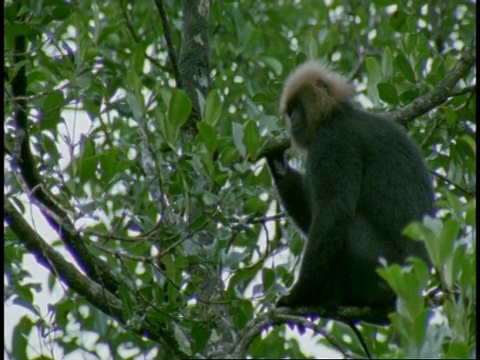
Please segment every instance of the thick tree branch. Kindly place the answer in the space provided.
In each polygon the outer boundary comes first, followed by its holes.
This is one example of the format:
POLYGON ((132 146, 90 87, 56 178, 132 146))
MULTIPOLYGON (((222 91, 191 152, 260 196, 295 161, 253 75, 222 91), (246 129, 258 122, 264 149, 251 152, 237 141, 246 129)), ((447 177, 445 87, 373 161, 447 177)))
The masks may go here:
POLYGON ((453 90, 459 80, 467 75, 471 68, 475 64, 476 58, 476 46, 473 46, 465 50, 461 55, 459 60, 453 69, 435 86, 433 90, 415 100, 405 107, 388 113, 394 120, 399 122, 402 124, 406 124, 410 121, 426 113, 448 100, 448 98, 457 94, 458 90, 453 90))
MULTIPOLYGON (((413 119, 418 117, 433 109, 437 106, 448 100, 449 97, 461 95, 465 93, 471 92, 476 90, 476 85, 468 86, 463 89, 454 89, 455 85, 461 78, 465 77, 474 65, 476 60, 475 46, 472 46, 463 53, 455 67, 444 77, 437 86, 428 93, 422 96, 403 108, 387 113, 392 119, 402 124, 406 124, 413 119)), ((290 140, 285 131, 283 133, 269 140, 257 157, 257 161, 270 154, 282 152, 290 147, 290 140)))
POLYGON ((158 343, 162 340, 170 347, 179 359, 191 359, 190 355, 180 350, 180 347, 172 332, 165 323, 160 323, 153 312, 136 312, 128 317, 126 310, 119 298, 97 283, 81 273, 74 265, 69 262, 59 253, 43 240, 9 201, 7 201, 4 208, 4 220, 13 232, 40 264, 45 267, 60 279, 72 290, 83 297, 94 306, 115 319, 125 328, 141 336, 145 336, 158 343))
POLYGON ((182 87, 193 102, 193 110, 190 117, 183 127, 183 134, 187 140, 192 140, 196 132, 196 127, 195 123, 200 119, 200 113, 201 97, 206 98, 209 85, 209 59, 208 36, 209 0, 182 0, 183 17, 182 40, 179 59, 179 68, 182 87))
POLYGON ((4 220, 13 231, 17 237, 34 256, 38 262, 49 270, 58 277, 70 288, 83 296, 91 303, 106 313, 121 319, 122 311, 122 306, 120 300, 102 286, 85 276, 73 265, 64 258, 65 257, 56 251, 38 235, 36 231, 28 224, 22 216, 9 201, 6 201, 4 211, 4 220))

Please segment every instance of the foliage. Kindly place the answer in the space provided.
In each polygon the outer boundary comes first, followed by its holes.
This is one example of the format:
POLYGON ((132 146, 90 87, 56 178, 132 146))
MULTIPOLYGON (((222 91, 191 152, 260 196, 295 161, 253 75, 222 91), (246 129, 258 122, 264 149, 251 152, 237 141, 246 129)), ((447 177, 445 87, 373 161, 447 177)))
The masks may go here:
MULTIPOLYGON (((475 47, 475 3, 470 1, 441 2, 345 1, 211 1, 208 24, 209 90, 195 95, 175 86, 179 83, 168 52, 167 25, 177 57, 181 49, 184 6, 180 1, 164 1, 168 24, 161 22, 157 5, 163 1, 95 1, 25 0, 6 3, 4 20, 5 62, 5 196, 30 222, 39 236, 45 237, 46 220, 57 233, 50 245, 108 292, 112 289, 82 267, 79 255, 64 240, 67 229, 46 214, 46 206, 20 169, 25 163, 18 117, 26 108, 28 136, 35 172, 58 206, 65 211, 93 260, 101 258, 123 284, 113 293, 123 308, 117 317, 88 300, 91 296, 77 291, 49 267, 48 282, 42 282, 32 270, 30 255, 39 255, 24 242, 34 236, 21 236, 6 215, 4 271, 6 314, 21 307, 24 314, 14 326, 5 350, 11 359, 50 358, 67 355, 89 358, 172 358, 182 353, 211 358, 228 356, 233 344, 242 344, 242 338, 258 316, 272 309, 279 294, 291 287, 303 242, 297 230, 281 213, 264 160, 256 160, 265 144, 285 128, 277 108, 282 82, 290 70, 307 58, 325 58, 353 81, 359 92, 358 101, 380 112, 402 109, 433 90, 453 69, 466 50, 475 47), (149 324, 165 324, 174 338, 153 340, 140 331, 146 318, 149 324), (22 69, 26 69, 26 92, 23 98, 16 93, 22 69), (24 59, 14 54, 21 36, 27 45, 24 59), (39 298, 39 292, 48 293, 47 312, 39 298), (191 119, 196 120, 192 137, 186 131, 191 119), (33 347, 30 340, 39 337, 42 345, 33 347), (38 215, 31 222, 31 208, 38 215)), ((413 258, 408 266, 385 264, 379 271, 399 296, 388 328, 363 323, 360 330, 373 356, 385 358, 429 357, 458 358, 475 357, 476 322, 475 163, 475 70, 472 66, 431 110, 406 119, 409 133, 420 146, 433 173, 439 217, 410 225, 406 234, 426 243, 436 271, 431 275, 423 262, 413 258)), ((285 325, 271 324, 243 350, 253 358, 306 358, 307 335, 294 337, 285 325)), ((322 319, 316 322, 326 329, 328 337, 315 336, 310 342, 333 348, 345 356, 364 354, 352 330, 340 322, 322 319)), ((313 355, 322 356, 326 348, 318 347, 313 355)))

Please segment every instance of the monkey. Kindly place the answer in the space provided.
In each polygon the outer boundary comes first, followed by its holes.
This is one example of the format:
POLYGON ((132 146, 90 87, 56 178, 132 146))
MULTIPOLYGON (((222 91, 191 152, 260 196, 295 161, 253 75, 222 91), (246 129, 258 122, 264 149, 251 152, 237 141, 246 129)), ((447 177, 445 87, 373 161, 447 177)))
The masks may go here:
POLYGON ((389 286, 376 272, 382 257, 389 263, 404 263, 409 256, 415 256, 431 264, 424 244, 402 235, 403 228, 413 221, 421 221, 424 215, 434 213, 434 192, 430 176, 421 150, 402 127, 388 117, 368 112, 353 102, 355 89, 350 83, 321 61, 308 61, 297 68, 286 78, 280 98, 280 112, 286 117, 287 127, 293 147, 305 154, 305 172, 299 172, 288 165, 283 151, 266 154, 267 163, 282 204, 286 212, 306 238, 298 278, 287 295, 281 296, 277 302, 276 307, 313 307, 336 308, 343 306, 364 307, 393 306, 395 297, 389 286))

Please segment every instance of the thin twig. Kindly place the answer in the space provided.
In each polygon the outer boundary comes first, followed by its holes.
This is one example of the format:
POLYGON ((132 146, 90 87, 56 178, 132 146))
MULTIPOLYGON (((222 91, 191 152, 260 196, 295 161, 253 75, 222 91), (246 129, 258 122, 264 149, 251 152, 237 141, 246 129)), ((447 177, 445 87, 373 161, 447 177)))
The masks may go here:
POLYGON ((448 178, 448 177, 437 172, 433 170, 429 170, 431 174, 435 175, 434 176, 439 178, 448 184, 453 186, 462 191, 465 195, 470 196, 475 196, 476 192, 461 185, 448 178))
POLYGON ((158 11, 161 18, 163 29, 164 37, 167 44, 167 48, 168 54, 173 70, 173 72, 178 88, 182 88, 176 55, 175 54, 173 43, 170 32, 170 28, 168 24, 167 18, 164 7, 163 0, 154 0, 158 11))

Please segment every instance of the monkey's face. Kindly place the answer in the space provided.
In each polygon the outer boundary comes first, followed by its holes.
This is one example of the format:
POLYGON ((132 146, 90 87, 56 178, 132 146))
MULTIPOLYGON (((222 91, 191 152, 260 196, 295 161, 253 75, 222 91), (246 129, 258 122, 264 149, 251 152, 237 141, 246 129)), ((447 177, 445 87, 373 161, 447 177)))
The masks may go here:
POLYGON ((324 100, 326 97, 322 94, 325 93, 324 89, 318 87, 315 83, 309 81, 304 84, 294 93, 287 103, 286 112, 288 120, 288 125, 292 139, 296 146, 301 149, 307 150, 317 127, 321 123, 322 110, 322 106, 327 105, 324 100))
POLYGON ((294 142, 299 148, 306 149, 308 146, 310 141, 309 136, 307 116, 306 117, 305 109, 302 103, 298 98, 290 102, 286 112, 288 125, 290 132, 292 138, 294 142))
POLYGON ((287 124, 291 135, 292 141, 297 148, 307 150, 317 129, 324 122, 334 117, 350 99, 354 93, 354 89, 352 85, 332 71, 329 67, 320 62, 306 62, 290 74, 285 83, 280 100, 280 111, 287 116, 287 124))

